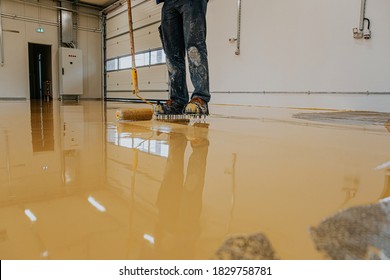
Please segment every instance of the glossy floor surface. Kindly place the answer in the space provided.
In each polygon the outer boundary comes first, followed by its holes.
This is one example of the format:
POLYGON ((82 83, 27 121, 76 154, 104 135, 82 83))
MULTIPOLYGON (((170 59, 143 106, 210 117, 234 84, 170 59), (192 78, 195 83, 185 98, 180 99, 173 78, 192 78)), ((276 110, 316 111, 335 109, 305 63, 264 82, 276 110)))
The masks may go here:
POLYGON ((0 259, 288 259, 385 259, 390 257, 390 127, 388 114, 232 106, 210 106, 211 115, 206 120, 157 120, 134 122, 116 122, 115 115, 118 108, 134 108, 146 106, 123 103, 103 103, 99 101, 66 101, 40 104, 23 101, 0 101, 0 259))

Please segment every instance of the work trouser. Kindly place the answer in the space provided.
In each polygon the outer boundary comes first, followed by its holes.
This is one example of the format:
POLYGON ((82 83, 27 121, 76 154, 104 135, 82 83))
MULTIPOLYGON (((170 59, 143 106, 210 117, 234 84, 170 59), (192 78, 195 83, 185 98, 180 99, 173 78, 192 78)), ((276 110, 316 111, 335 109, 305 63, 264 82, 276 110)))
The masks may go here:
POLYGON ((208 103, 210 99, 208 63, 206 41, 206 20, 207 0, 165 0, 162 10, 162 14, 160 30, 160 34, 164 50, 166 55, 169 78, 169 89, 170 99, 181 104, 187 103, 189 99, 188 89, 186 82, 186 70, 185 57, 187 54, 191 80, 194 87, 194 91, 191 98, 199 97, 208 103))

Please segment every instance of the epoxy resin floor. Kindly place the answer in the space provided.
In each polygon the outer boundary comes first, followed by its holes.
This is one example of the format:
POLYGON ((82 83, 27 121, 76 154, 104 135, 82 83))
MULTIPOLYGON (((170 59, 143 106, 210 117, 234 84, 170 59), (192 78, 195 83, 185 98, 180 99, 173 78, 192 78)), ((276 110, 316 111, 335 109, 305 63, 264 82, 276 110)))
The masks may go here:
POLYGON ((371 112, 344 112, 234 106, 210 106, 211 114, 206 120, 166 122, 157 120, 138 122, 116 122, 115 115, 116 109, 145 106, 126 103, 104 103, 97 101, 39 103, 2 101, 0 107, 0 259, 286 259, 388 259, 390 255, 390 115, 371 112))

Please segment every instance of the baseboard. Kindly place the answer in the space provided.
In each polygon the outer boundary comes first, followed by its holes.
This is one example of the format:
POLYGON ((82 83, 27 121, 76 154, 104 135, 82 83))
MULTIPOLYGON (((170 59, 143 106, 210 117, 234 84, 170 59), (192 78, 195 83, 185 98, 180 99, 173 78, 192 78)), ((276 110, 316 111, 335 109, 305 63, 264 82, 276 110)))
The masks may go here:
POLYGON ((377 111, 375 112, 390 112, 390 92, 367 93, 359 92, 339 92, 341 93, 333 92, 261 92, 212 92, 210 104, 239 105, 270 107, 295 108, 310 109, 323 109, 346 110, 377 111))
POLYGON ((0 101, 26 101, 27 99, 22 97, 18 98, 19 97, 0 97, 0 101))

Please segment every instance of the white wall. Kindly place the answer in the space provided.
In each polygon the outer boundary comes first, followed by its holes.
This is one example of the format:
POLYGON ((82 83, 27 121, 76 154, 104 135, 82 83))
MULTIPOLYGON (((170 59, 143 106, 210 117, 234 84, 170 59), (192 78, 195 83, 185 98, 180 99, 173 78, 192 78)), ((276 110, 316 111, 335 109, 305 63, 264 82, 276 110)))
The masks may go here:
MULTIPOLYGON (((57 11, 52 9, 42 8, 8 0, 1 0, 1 7, 4 42, 4 65, 0 67, 0 98, 30 98, 29 81, 28 56, 28 43, 33 43, 51 45, 52 53, 52 63, 53 97, 58 98, 58 42, 57 11), (37 33, 35 30, 39 25, 44 28, 45 33, 37 33), (33 20, 41 20, 40 24, 33 22, 26 21, 25 18, 30 18, 33 20), (17 33, 8 31, 10 30, 19 32, 17 33)), ((101 32, 79 31, 77 35, 79 44, 79 48, 83 50, 84 74, 84 91, 83 98, 99 98, 102 96, 101 83, 101 74, 102 70, 101 61, 101 32)), ((81 26, 99 29, 100 25, 98 18, 91 18, 90 16, 80 15, 79 20, 79 25, 81 26)), ((39 1, 45 5, 53 4, 53 1, 39 1)))
MULTIPOLYGON (((209 0, 207 16, 208 23, 207 40, 209 56, 211 103, 218 104, 235 104, 280 107, 321 108, 357 110, 371 110, 390 112, 390 56, 387 52, 390 48, 390 16, 390 0, 367 0, 366 17, 371 20, 372 40, 353 39, 352 29, 359 27, 361 0, 242 0, 241 54, 236 56, 236 43, 230 43, 229 38, 237 37, 237 0, 209 0)), ((107 40, 107 58, 123 55, 123 49, 127 49, 128 37, 126 33, 127 42, 119 39, 107 40)), ((163 5, 156 6, 152 0, 132 10, 135 18, 146 18, 148 14, 154 15, 163 5), (143 6, 148 8, 145 13, 143 6)), ((109 73, 107 81, 109 91, 119 87, 129 74, 119 71, 109 73)), ((127 15, 121 15, 114 18, 107 28, 108 33, 126 31, 127 15)), ((146 81, 156 78, 156 73, 144 73, 140 77, 146 81)), ((107 94, 109 97, 118 98, 129 94, 120 92, 107 94)), ((149 37, 153 37, 160 47, 158 35, 152 32, 149 37)), ((119 13, 126 8, 122 6, 111 14, 119 13)), ((188 74, 187 82, 191 91, 193 88, 188 74)), ((167 81, 167 74, 157 76, 167 81)), ((143 93, 144 97, 153 98, 150 94, 143 93)), ((135 37, 136 43, 144 39, 135 37)))
MULTIPOLYGON (((229 38, 236 36, 237 0, 210 0, 208 10, 208 41, 211 87, 212 92, 264 92, 386 92, 390 92, 390 57, 388 53, 390 46, 390 18, 388 14, 390 10, 390 2, 386 0, 367 1, 367 17, 371 19, 373 36, 371 40, 357 40, 352 38, 352 27, 358 27, 360 12, 360 0, 293 0, 242 0, 242 17, 241 56, 235 56, 235 45, 228 42, 229 38)), ((0 97, 29 98, 28 63, 28 42, 52 45, 53 90, 56 95, 58 80, 57 66, 58 32, 57 27, 42 23, 46 33, 41 34, 35 33, 36 23, 2 17, 3 30, 16 30, 20 33, 3 32, 5 63, 0 69, 0 97)), ((101 49, 100 32, 79 31, 78 37, 79 47, 83 50, 84 72, 84 98, 101 97, 101 49)), ((16 15, 57 22, 57 12, 42 8, 39 14, 36 7, 8 0, 1 0, 1 12, 16 15)), ((89 27, 98 27, 98 19, 80 16, 80 24, 89 27)), ((215 94, 213 100, 218 100, 218 94, 215 94)))
MULTIPOLYGON (((96 32, 86 31, 80 30, 78 34, 78 47, 83 51, 84 79, 84 93, 82 98, 102 98, 103 94, 102 85, 102 36, 101 32, 96 32)), ((98 18, 83 16, 79 17, 79 25, 84 26, 90 28, 96 28, 100 30, 100 21, 98 18)))
POLYGON ((211 87, 211 91, 288 92, 390 92, 390 19, 390 1, 386 0, 367 1, 366 16, 371 20, 372 40, 355 40, 352 35, 352 28, 359 26, 361 0, 293 0, 242 0, 241 56, 235 56, 236 45, 228 42, 229 38, 236 37, 237 23, 237 0, 210 0, 208 8, 208 43, 211 87))

